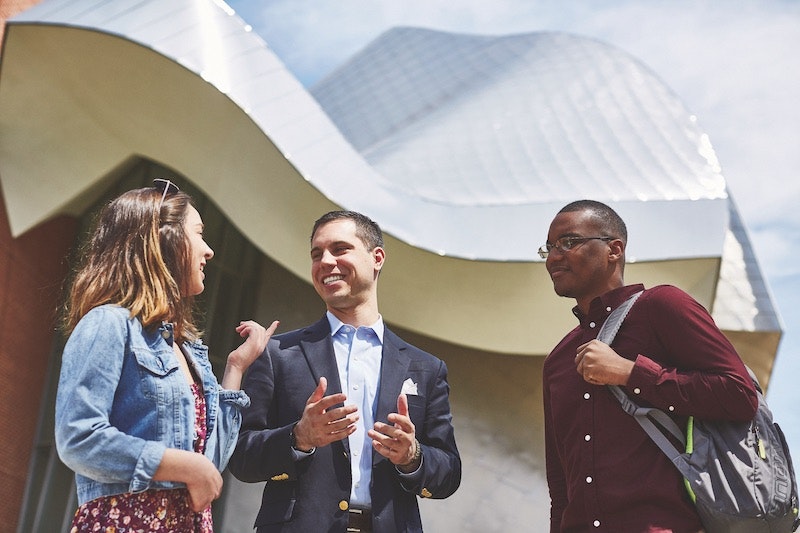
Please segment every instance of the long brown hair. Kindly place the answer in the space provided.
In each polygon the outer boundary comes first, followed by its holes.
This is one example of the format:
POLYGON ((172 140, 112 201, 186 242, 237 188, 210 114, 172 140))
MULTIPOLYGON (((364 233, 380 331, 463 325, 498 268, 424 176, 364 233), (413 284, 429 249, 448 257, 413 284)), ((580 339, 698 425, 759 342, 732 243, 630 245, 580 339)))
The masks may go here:
POLYGON ((64 328, 68 335, 85 314, 95 307, 105 304, 115 304, 129 309, 132 317, 138 317, 146 329, 168 321, 173 323, 177 341, 198 339, 199 333, 193 322, 193 297, 188 294, 190 279, 191 261, 188 237, 184 229, 184 223, 191 201, 189 194, 178 191, 165 196, 156 188, 142 188, 126 192, 107 204, 100 213, 81 254, 82 259, 73 281, 65 307, 64 328))

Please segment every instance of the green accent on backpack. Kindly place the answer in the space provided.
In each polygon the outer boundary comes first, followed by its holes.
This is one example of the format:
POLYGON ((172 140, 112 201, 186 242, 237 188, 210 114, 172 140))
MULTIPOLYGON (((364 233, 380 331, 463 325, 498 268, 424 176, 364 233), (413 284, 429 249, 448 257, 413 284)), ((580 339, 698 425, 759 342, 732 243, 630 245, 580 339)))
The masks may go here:
MULTIPOLYGON (((693 452, 694 443, 693 434, 694 421, 694 417, 690 416, 687 423, 686 442, 686 452, 690 454, 693 452)), ((692 502, 696 504, 696 496, 689 483, 688 479, 684 478, 683 481, 692 502)))
MULTIPOLYGON (((782 430, 775 422, 763 396, 763 392, 753 372, 745 366, 754 384, 758 398, 758 408, 753 419, 748 422, 716 421, 700 420, 690 417, 685 435, 669 414, 655 408, 638 406, 619 386, 608 386, 609 391, 617 398, 623 409, 635 419, 653 441, 677 468, 683 477, 688 491, 707 533, 791 533, 798 528, 798 489, 791 458, 782 430), (669 438, 681 443, 682 452, 669 438)), ((609 315, 598 334, 597 339, 610 345, 628 312, 641 292, 634 295, 609 315)))

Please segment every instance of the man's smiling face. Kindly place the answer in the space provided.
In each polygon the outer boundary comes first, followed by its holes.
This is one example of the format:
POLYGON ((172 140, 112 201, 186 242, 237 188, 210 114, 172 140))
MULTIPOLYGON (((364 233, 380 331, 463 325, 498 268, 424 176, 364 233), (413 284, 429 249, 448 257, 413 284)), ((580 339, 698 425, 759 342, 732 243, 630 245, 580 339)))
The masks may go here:
POLYGON ((384 252, 380 247, 368 251, 366 244, 356 235, 356 222, 348 219, 332 220, 316 229, 311 244, 311 275, 315 289, 330 310, 349 310, 377 298, 377 276, 383 264, 384 252))

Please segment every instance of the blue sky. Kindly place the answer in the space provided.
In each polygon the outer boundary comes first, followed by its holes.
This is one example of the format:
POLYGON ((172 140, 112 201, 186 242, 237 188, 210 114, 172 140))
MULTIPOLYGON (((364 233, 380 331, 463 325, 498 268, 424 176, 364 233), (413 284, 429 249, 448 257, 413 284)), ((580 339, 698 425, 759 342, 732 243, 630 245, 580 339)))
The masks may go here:
POLYGON ((615 0, 584 2, 569 0, 311 0, 231 0, 227 3, 258 33, 304 85, 311 86, 385 30, 402 25, 476 34, 505 34, 538 31, 562 31, 592 37, 620 48, 646 64, 678 95, 708 133, 721 165, 731 193, 747 226, 757 256, 784 323, 784 331, 767 398, 792 447, 795 463, 800 461, 800 349, 800 264, 795 258, 800 249, 800 91, 800 2, 771 0, 615 0))

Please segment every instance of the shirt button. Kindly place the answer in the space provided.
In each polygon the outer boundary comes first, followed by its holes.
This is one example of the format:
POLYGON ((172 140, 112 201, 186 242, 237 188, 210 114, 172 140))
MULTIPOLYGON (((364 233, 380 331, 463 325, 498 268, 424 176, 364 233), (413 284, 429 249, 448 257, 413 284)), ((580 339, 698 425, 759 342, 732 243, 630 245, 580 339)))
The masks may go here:
POLYGON ((594 328, 596 325, 596 323, 594 322, 590 322, 589 324, 590 328, 594 328))
POLYGON ((593 523, 593 526, 596 527, 600 527, 600 522, 599 520, 595 520, 593 523))
POLYGON ((359 386, 357 385, 353 385, 353 390, 358 390, 359 386))
POLYGON ((587 442, 591 440, 591 436, 590 434, 586 434, 584 438, 587 442))
POLYGON ((587 400, 590 399, 591 395, 589 392, 585 392, 583 397, 587 400))
POLYGON ((586 482, 587 484, 591 484, 593 480, 594 479, 590 476, 587 476, 586 478, 586 482))
POLYGON ((161 332, 161 335, 163 339, 167 339, 170 337, 170 333, 169 330, 166 329, 161 332))
POLYGON ((674 412, 675 408, 674 406, 670 405, 668 408, 669 411, 674 412))
POLYGON ((609 312, 613 309, 609 306, 607 308, 606 306, 606 311, 609 312))
POLYGON ((633 392, 638 395, 638 394, 642 393, 641 392, 640 388, 637 387, 633 389, 633 392))

